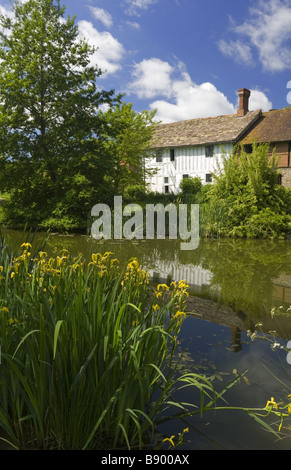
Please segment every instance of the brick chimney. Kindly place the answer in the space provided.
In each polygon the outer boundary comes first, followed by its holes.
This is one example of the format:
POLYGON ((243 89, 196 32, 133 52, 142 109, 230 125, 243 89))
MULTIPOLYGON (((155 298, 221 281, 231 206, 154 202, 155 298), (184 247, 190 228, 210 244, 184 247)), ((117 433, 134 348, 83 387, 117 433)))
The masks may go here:
POLYGON ((237 112, 237 116, 240 117, 244 116, 249 111, 248 106, 250 94, 250 90, 249 90, 245 88, 238 90, 239 100, 239 108, 237 112))

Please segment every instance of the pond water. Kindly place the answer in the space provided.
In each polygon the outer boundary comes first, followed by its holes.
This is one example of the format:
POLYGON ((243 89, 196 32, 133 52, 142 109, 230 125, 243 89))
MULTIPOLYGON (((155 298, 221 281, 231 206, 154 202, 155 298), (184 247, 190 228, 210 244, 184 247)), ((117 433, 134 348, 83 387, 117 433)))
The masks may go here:
MULTIPOLYGON (((239 240, 201 240, 197 249, 192 251, 181 251, 179 240, 143 240, 137 241, 95 240, 88 236, 76 235, 51 235, 45 249, 52 254, 65 247, 74 255, 81 253, 89 259, 92 253, 112 251, 122 263, 133 257, 137 257, 141 265, 149 271, 153 282, 158 283, 183 280, 188 280, 191 295, 187 307, 188 316, 181 330, 181 348, 186 351, 182 367, 186 370, 214 375, 214 386, 220 390, 238 374, 246 372, 245 376, 225 396, 230 406, 263 407, 272 395, 276 401, 284 400, 291 391, 291 365, 287 361, 287 352, 278 348, 272 350, 271 345, 274 338, 285 346, 291 337, 291 241, 239 240), (259 338, 251 339, 249 332, 259 331, 259 338)), ((282 439, 278 439, 241 411, 216 411, 182 421, 174 420, 161 427, 160 431, 171 435, 180 433, 185 427, 189 428, 182 449, 257 449, 264 450, 291 449, 291 438, 281 433, 282 439)), ((179 398, 188 402, 200 400, 186 389, 179 398)), ((10 232, 11 240, 21 239, 20 233, 10 232)))

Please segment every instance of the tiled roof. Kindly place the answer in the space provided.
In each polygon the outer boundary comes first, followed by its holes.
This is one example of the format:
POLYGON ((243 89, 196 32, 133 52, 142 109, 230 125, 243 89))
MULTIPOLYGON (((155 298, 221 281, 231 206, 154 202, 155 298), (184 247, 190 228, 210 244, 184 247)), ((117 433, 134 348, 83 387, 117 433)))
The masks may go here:
POLYGON ((194 119, 166 124, 162 124, 158 125, 154 137, 152 147, 157 148, 188 146, 231 142, 235 143, 240 139, 245 132, 261 115, 261 110, 248 112, 244 117, 239 117, 235 114, 231 115, 226 115, 215 117, 194 119))
POLYGON ((291 141, 291 108, 284 108, 279 110, 273 110, 266 112, 262 113, 262 115, 255 125, 252 128, 246 137, 242 141, 243 144, 251 144, 254 140, 259 143, 266 142, 266 143, 287 141, 291 141))

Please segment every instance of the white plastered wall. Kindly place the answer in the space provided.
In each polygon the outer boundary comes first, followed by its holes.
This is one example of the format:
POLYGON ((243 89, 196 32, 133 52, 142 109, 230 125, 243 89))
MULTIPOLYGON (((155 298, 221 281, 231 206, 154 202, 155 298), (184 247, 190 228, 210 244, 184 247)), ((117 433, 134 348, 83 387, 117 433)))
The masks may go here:
POLYGON ((184 175, 188 175, 188 177, 200 177, 204 185, 206 182, 206 175, 210 175, 221 162, 223 153, 230 154, 234 146, 230 143, 216 144, 213 147, 213 157, 206 157, 205 152, 205 146, 181 147, 174 148, 175 154, 174 162, 170 160, 170 149, 161 150, 159 154, 162 160, 161 162, 156 162, 156 156, 149 158, 146 165, 149 170, 156 169, 155 174, 147 179, 149 190, 165 193, 165 186, 168 186, 168 191, 176 194, 180 191, 179 187, 184 175))

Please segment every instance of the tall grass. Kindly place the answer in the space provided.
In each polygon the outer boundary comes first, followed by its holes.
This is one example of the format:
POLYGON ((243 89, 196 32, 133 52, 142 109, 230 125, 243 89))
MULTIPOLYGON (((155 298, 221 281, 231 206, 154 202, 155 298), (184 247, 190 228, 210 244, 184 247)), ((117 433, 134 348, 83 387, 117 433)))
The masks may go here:
POLYGON ((1 350, 0 383, 0 429, 16 449, 91 449, 142 448, 153 445, 158 423, 166 413, 187 415, 209 409, 222 394, 217 394, 207 378, 194 373, 180 374, 175 370, 177 339, 185 313, 186 282, 174 283, 170 286, 161 285, 151 291, 147 273, 141 269, 136 259, 129 260, 127 266, 121 267, 112 253, 93 254, 89 263, 80 258, 74 258, 64 249, 54 258, 39 250, 33 251, 30 242, 23 243, 19 253, 11 252, 2 238, 0 244, 0 328, 1 350), (200 393, 200 403, 185 404, 174 400, 176 390, 190 386, 200 393))
POLYGON ((64 249, 56 258, 49 258, 45 252, 32 253, 31 243, 24 243, 17 255, 10 252, 3 242, 0 252, 0 323, 1 345, 0 390, 0 426, 6 432, 14 446, 18 448, 61 449, 80 449, 143 446, 150 443, 155 427, 155 422, 162 409, 166 407, 173 379, 171 368, 171 360, 176 347, 176 339, 181 323, 185 286, 182 282, 171 291, 168 301, 162 307, 165 285, 154 292, 150 301, 148 297, 148 275, 139 268, 137 260, 130 260, 126 268, 121 268, 111 253, 93 254, 91 262, 85 263, 81 258, 73 258, 64 249))

